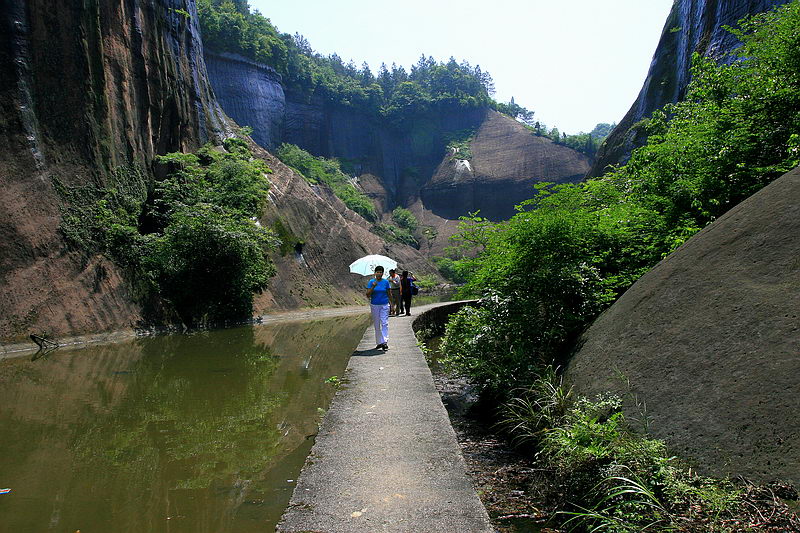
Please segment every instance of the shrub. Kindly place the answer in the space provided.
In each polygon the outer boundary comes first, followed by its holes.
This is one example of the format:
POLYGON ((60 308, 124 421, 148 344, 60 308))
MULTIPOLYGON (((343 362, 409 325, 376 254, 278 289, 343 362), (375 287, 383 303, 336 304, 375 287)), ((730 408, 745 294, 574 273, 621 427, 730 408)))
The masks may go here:
POLYGON ((277 155, 281 161, 302 176, 310 183, 314 184, 323 183, 328 186, 339 199, 349 208, 370 221, 377 221, 377 213, 371 200, 355 186, 354 180, 342 172, 338 161, 314 156, 295 145, 285 143, 277 150, 277 155))
POLYGON ((444 278, 456 284, 461 284, 465 282, 467 278, 461 267, 461 263, 453 259, 446 257, 432 257, 432 261, 437 267, 444 278))
POLYGON ((159 157, 158 161, 167 167, 167 176, 153 185, 151 198, 147 196, 148 187, 142 174, 130 169, 120 168, 111 175, 108 187, 97 186, 69 187, 54 179, 54 185, 62 200, 62 232, 68 245, 89 254, 104 253, 121 267, 139 299, 147 303, 154 297, 161 297, 171 304, 185 324, 198 325, 216 321, 247 318, 251 315, 253 293, 264 289, 275 270, 266 253, 279 243, 272 232, 260 227, 255 221, 263 208, 269 184, 266 174, 270 172, 263 161, 253 158, 245 142, 239 139, 227 139, 222 150, 207 145, 193 154, 174 153, 159 157))
POLYGON ((409 210, 401 207, 396 207, 392 213, 392 218, 397 225, 402 228, 407 230, 412 233, 418 228, 418 220, 409 210))
POLYGON ((162 295, 172 302, 181 319, 187 324, 213 323, 231 318, 251 317, 252 313, 252 295, 265 289, 271 276, 275 275, 275 270, 266 253, 275 243, 271 233, 245 218, 238 217, 215 205, 197 204, 175 213, 162 236, 156 240, 153 254, 149 259, 151 268, 156 272, 162 295))
POLYGON ((420 245, 416 238, 406 229, 391 224, 383 223, 377 223, 370 228, 371 231, 385 240, 385 241, 403 244, 419 249, 420 245))

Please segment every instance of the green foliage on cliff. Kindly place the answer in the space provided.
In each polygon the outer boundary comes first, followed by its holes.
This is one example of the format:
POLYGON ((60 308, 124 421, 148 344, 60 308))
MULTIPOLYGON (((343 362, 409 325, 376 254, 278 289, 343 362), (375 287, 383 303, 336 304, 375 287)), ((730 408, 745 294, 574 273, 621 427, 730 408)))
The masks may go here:
POLYGON ((377 213, 371 200, 361 191, 355 185, 352 178, 343 173, 338 160, 316 157, 295 145, 284 143, 278 150, 276 155, 285 164, 290 167, 312 184, 322 183, 328 186, 339 199, 349 208, 370 221, 376 221, 377 213))
POLYGON ((63 201, 61 230, 68 245, 87 254, 104 253, 122 267, 140 299, 147 302, 159 299, 173 309, 186 325, 195 325, 251 317, 253 293, 263 291, 275 270, 266 253, 278 244, 272 232, 261 227, 254 221, 262 210, 269 184, 266 174, 270 171, 262 161, 254 159, 242 140, 228 139, 223 150, 207 145, 193 154, 173 153, 160 157, 159 162, 166 166, 166 177, 148 185, 141 173, 125 169, 116 170, 107 187, 97 186, 69 187, 54 179, 54 184, 63 201))
POLYGON ((215 0, 197 0, 197 7, 204 44, 218 51, 237 53, 275 67, 278 71, 284 71, 288 62, 289 48, 284 38, 268 20, 263 17, 250 15, 247 2, 238 2, 215 0))
POLYGON ((381 237, 384 241, 408 245, 418 249, 420 246, 417 240, 409 230, 393 224, 378 222, 371 227, 370 231, 381 237))
POLYGON ((271 22, 257 11, 250 12, 245 1, 236 3, 220 0, 198 0, 198 10, 204 43, 213 50, 237 53, 271 66, 283 76, 284 83, 290 90, 307 99, 318 96, 331 103, 351 107, 377 117, 383 117, 398 126, 404 126, 413 115, 436 113, 455 108, 472 108, 488 106, 491 102, 492 82, 490 75, 464 61, 459 63, 452 57, 446 62, 437 62, 431 57, 422 56, 409 73, 402 67, 382 65, 377 74, 373 74, 366 63, 359 68, 351 61, 347 64, 337 55, 323 56, 314 52, 307 40, 300 35, 281 34, 271 22))
POLYGON ((418 228, 418 220, 409 210, 401 207, 397 207, 392 212, 392 218, 399 227, 404 228, 413 233, 418 228))
POLYGON ((470 144, 474 138, 476 132, 473 128, 469 130, 462 130, 451 133, 445 136, 448 142, 447 146, 447 150, 450 155, 450 159, 471 160, 472 158, 472 154, 470 144))

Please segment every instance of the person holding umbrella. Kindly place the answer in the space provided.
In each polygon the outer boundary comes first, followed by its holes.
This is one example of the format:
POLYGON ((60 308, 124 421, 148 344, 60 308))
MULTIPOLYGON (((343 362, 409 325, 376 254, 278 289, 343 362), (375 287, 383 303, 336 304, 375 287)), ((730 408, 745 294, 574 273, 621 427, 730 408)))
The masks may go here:
POLYGON ((368 281, 366 294, 370 299, 370 307, 375 331, 376 343, 376 349, 388 350, 388 335, 389 297, 390 283, 385 279, 383 279, 384 267, 379 265, 374 268, 374 277, 368 281))

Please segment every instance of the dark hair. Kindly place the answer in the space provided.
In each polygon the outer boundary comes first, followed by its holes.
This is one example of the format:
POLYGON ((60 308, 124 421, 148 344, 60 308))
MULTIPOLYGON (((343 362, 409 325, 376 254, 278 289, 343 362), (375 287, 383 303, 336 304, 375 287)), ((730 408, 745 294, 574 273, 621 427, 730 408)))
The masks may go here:
POLYGON ((379 271, 383 272, 384 271, 384 267, 380 265, 379 265, 374 268, 375 273, 376 272, 379 271))
POLYGON ((407 272, 409 271, 404 270, 402 273, 402 278, 407 278, 409 273, 407 272))

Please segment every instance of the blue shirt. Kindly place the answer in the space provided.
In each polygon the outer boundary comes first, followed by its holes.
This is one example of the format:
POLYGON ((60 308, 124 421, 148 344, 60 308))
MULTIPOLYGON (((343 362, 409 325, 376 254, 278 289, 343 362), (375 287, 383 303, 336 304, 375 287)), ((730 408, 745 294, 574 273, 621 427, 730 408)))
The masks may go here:
POLYGON ((378 281, 373 278, 367 284, 366 288, 373 288, 373 292, 371 294, 371 304, 376 305, 384 305, 389 303, 388 291, 390 288, 390 284, 385 278, 378 281))

